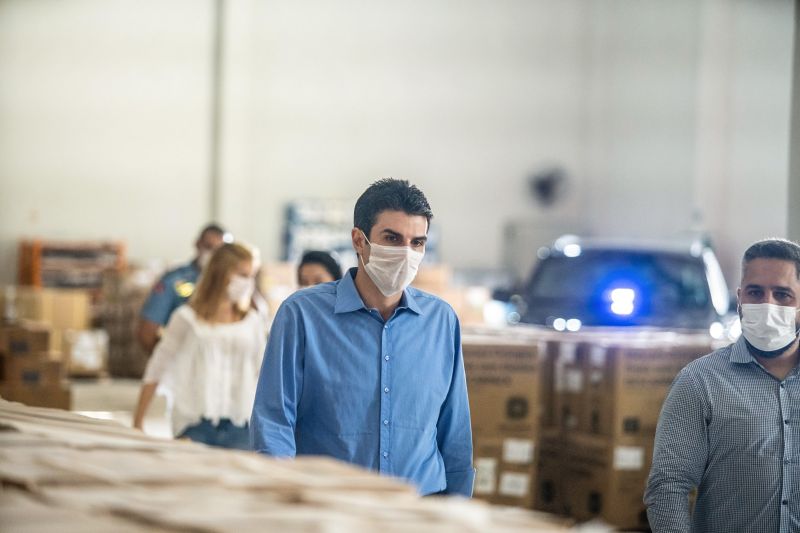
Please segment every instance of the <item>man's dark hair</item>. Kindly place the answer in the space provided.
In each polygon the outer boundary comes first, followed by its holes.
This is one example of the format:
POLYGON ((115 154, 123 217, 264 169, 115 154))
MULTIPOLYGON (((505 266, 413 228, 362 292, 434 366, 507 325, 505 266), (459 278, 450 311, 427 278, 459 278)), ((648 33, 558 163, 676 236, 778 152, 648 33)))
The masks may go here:
POLYGON ((800 279, 800 245, 790 240, 779 238, 770 238, 755 242, 745 251, 742 262, 742 273, 743 277, 747 264, 751 261, 759 258, 770 259, 778 259, 793 262, 795 266, 797 278, 800 279))
POLYGON ((331 276, 336 280, 341 279, 342 275, 341 267, 335 259, 331 255, 326 252, 313 250, 305 252, 298 266, 298 271, 303 265, 310 264, 319 264, 324 267, 331 276))
POLYGON ((368 237, 380 213, 387 210, 402 211, 409 215, 423 216, 427 219, 428 227, 433 216, 430 206, 424 194, 416 186, 412 185, 406 180, 387 178, 375 182, 367 188, 357 201, 354 210, 354 226, 361 229, 368 237))
POLYGON ((202 239, 207 233, 216 233, 223 236, 226 232, 222 226, 214 222, 212 222, 203 227, 198 236, 198 239, 202 239))

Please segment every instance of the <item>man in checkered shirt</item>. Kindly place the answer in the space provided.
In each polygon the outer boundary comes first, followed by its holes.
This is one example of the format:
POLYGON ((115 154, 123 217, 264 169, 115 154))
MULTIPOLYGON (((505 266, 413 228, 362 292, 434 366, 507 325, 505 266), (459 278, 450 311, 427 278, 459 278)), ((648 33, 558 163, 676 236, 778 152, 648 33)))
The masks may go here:
POLYGON ((800 245, 781 239, 767 239, 754 244, 744 253, 741 282, 737 295, 743 334, 737 342, 690 363, 677 376, 662 409, 657 429, 653 461, 645 497, 650 524, 654 532, 800 532, 800 372, 798 368, 798 308, 800 304, 800 245), (688 495, 695 486, 698 490, 694 513, 690 512, 688 495))

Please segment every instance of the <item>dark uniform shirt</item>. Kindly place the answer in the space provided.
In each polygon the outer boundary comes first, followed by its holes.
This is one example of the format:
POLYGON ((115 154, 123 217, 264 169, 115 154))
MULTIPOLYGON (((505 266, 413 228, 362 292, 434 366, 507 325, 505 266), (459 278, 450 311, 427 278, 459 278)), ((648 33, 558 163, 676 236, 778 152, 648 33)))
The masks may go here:
POLYGON ((165 273, 152 290, 140 313, 142 318, 156 323, 165 326, 174 310, 185 303, 194 291, 200 270, 196 262, 192 262, 165 273))

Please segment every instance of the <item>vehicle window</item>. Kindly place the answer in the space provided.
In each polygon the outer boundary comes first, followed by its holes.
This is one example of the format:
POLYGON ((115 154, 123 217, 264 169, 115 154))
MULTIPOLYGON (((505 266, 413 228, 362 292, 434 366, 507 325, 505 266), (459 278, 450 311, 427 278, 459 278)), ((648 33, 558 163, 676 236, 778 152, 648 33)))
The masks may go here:
POLYGON ((636 322, 647 323, 649 317, 664 317, 669 315, 706 314, 710 307, 710 296, 705 275, 705 267, 701 259, 676 254, 643 252, 585 250, 579 257, 554 256, 542 261, 539 265, 527 291, 527 298, 531 307, 538 307, 554 316, 570 316, 558 306, 570 309, 573 314, 579 309, 588 314, 594 313, 596 317, 588 322, 603 323, 601 316, 605 313, 617 319, 625 318, 626 313, 611 313, 612 294, 615 289, 623 289, 625 298, 631 298, 631 305, 634 310, 629 318, 636 317, 636 322))

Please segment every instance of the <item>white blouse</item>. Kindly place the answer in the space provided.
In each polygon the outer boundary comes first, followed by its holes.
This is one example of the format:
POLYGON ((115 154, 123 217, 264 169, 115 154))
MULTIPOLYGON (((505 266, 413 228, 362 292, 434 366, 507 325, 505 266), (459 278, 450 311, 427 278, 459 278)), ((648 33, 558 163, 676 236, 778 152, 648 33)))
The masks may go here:
POLYGON ((253 405, 257 382, 266 342, 267 326, 265 317, 252 309, 238 322, 211 324, 200 319, 189 305, 183 305, 173 313, 148 363, 143 379, 144 383, 158 383, 158 393, 166 396, 173 434, 177 436, 189 426, 205 418, 217 424, 221 418, 229 418, 235 425, 244 426, 249 420, 253 405))

